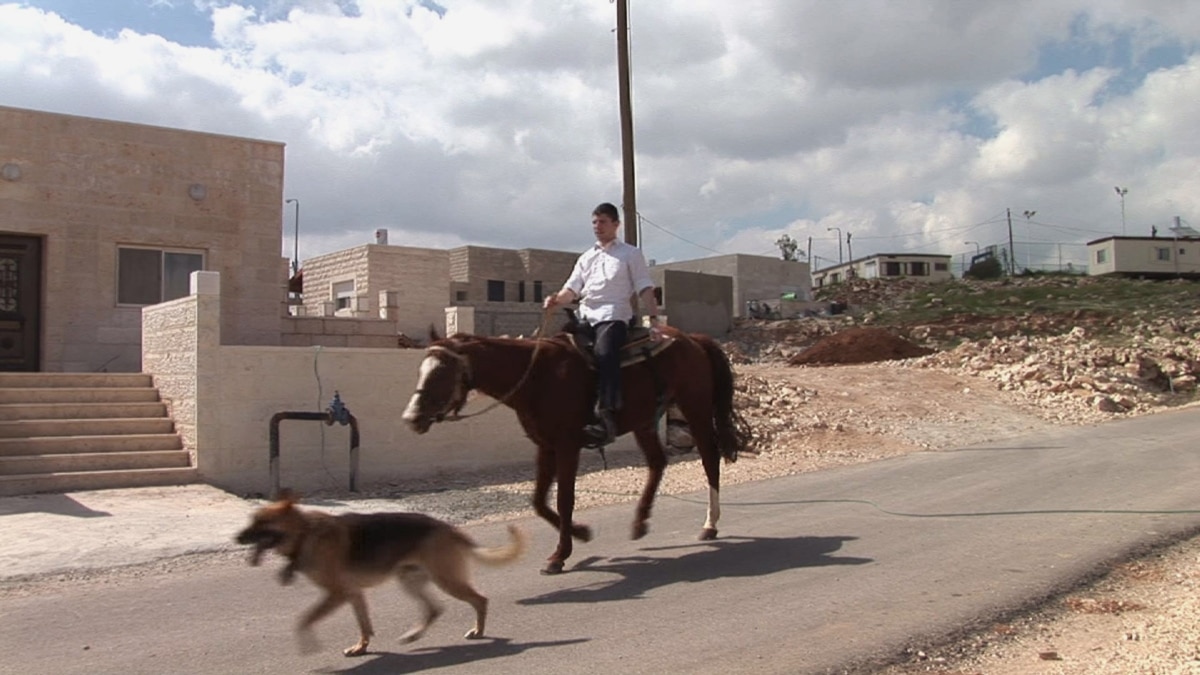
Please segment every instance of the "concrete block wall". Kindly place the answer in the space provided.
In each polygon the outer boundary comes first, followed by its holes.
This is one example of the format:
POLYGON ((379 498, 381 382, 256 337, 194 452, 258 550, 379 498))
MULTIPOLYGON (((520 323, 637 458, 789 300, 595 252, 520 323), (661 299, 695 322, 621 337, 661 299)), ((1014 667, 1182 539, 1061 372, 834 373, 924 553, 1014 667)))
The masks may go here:
POLYGON ((653 269, 693 272, 730 277, 733 281, 734 316, 746 317, 746 303, 751 300, 777 299, 784 293, 793 292, 803 299, 811 298, 812 282, 809 263, 793 261, 785 261, 779 258, 739 254, 732 254, 701 259, 656 265, 653 269))
POLYGON ((141 308, 116 306, 117 244, 203 251, 206 269, 221 271, 225 277, 225 338, 247 344, 275 344, 278 340, 279 303, 286 280, 278 271, 282 217, 283 144, 7 107, 0 107, 0 163, 16 163, 22 170, 18 181, 0 181, 0 219, 6 232, 44 236, 42 371, 136 371, 140 369, 141 308), (190 185, 205 186, 201 200, 190 197, 190 185))

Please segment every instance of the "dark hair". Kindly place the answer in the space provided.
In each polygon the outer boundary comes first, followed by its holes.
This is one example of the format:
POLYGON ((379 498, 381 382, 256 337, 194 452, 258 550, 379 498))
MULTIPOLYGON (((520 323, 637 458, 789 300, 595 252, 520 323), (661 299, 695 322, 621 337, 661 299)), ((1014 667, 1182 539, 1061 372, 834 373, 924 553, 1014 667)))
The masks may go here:
POLYGON ((617 207, 611 203, 606 202, 600 204, 593 210, 592 215, 600 215, 607 216, 616 222, 620 222, 620 217, 617 207))

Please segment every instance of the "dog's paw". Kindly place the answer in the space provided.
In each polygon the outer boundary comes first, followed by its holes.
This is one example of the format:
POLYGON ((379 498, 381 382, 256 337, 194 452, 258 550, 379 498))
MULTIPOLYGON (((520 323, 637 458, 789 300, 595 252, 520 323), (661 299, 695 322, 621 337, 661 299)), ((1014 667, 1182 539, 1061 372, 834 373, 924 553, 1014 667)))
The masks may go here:
POLYGON ((295 578, 295 571, 291 566, 281 569, 276 576, 280 584, 286 586, 291 584, 295 578))
POLYGON ((252 550, 249 557, 249 562, 250 566, 255 567, 260 566, 264 550, 255 546, 252 550))

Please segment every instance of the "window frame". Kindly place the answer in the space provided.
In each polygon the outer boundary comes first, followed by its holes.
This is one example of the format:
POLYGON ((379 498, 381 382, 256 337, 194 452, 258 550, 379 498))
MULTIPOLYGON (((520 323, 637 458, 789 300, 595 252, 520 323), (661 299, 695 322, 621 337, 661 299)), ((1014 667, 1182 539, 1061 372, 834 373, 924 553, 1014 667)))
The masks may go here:
MULTIPOLYGON (((181 247, 170 247, 128 244, 117 244, 115 254, 115 281, 114 286, 116 306, 130 308, 151 306, 190 295, 190 272, 195 271, 203 271, 207 269, 207 251, 200 249, 192 249, 181 247), (157 255, 157 300, 150 302, 129 299, 123 289, 123 272, 127 271, 132 275, 135 271, 123 265, 122 255, 124 251, 143 253, 152 253, 157 255), (183 282, 183 288, 172 288, 180 283, 178 279, 173 280, 167 265, 170 256, 197 258, 200 265, 195 269, 188 269, 183 282)), ((139 280, 126 278, 125 283, 138 284, 139 280)), ((136 262, 131 260, 127 264, 136 262)))

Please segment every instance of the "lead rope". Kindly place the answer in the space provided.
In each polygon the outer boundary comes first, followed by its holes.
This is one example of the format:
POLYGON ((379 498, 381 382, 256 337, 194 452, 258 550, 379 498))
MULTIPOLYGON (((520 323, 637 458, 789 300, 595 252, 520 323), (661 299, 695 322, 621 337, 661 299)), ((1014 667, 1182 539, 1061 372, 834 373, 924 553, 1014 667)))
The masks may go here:
MULTIPOLYGON (((516 384, 503 396, 496 399, 482 410, 468 414, 456 414, 448 418, 444 421, 457 421, 481 415, 505 403, 524 385, 530 374, 544 340, 543 333, 547 327, 549 318, 552 310, 546 308, 543 312, 539 325, 534 334, 536 342, 534 351, 526 370, 516 384)), ((450 350, 446 350, 462 361, 466 369, 470 370, 470 362, 462 355, 450 350)))

